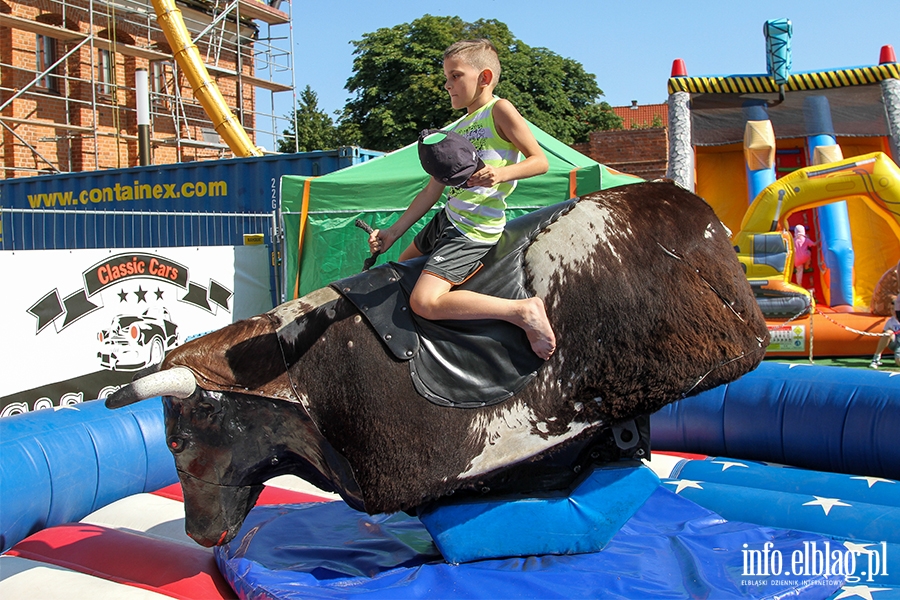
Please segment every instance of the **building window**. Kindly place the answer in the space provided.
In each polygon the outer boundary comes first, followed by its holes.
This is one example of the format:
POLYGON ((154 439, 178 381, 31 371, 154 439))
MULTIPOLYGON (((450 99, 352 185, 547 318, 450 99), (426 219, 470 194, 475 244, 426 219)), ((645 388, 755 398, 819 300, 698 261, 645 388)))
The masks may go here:
POLYGON ((149 75, 150 77, 150 91, 155 94, 163 95, 168 94, 167 83, 167 67, 170 62, 158 60, 150 63, 151 70, 149 75))
POLYGON ((150 83, 151 101, 156 105, 162 107, 168 107, 169 97, 174 95, 174 87, 174 75, 171 61, 162 60, 150 61, 149 85, 150 83))
MULTIPOLYGON (((36 35, 36 66, 38 73, 43 73, 58 61, 57 48, 57 41, 53 38, 41 35, 36 35)), ((59 81, 56 75, 57 69, 56 67, 47 74, 38 78, 36 85, 47 90, 59 92, 59 81)))
POLYGON ((102 49, 98 49, 98 93, 105 95, 109 95, 113 93, 113 86, 115 82, 115 67, 113 55, 108 50, 102 49))

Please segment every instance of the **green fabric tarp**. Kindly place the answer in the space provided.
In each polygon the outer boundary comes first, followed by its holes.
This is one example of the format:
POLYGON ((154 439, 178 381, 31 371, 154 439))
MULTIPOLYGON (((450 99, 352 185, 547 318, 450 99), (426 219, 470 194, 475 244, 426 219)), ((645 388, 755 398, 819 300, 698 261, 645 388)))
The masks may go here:
MULTIPOLYGON (((299 297, 341 278, 360 272, 364 261, 369 255, 366 233, 354 225, 358 217, 375 228, 386 228, 398 218, 428 181, 428 176, 421 168, 415 143, 388 154, 320 177, 283 176, 281 183, 281 211, 284 239, 284 299, 299 297)), ((613 187, 642 181, 638 178, 609 169, 567 146, 533 125, 529 125, 551 164, 546 174, 522 180, 508 200, 507 218, 511 219, 538 208, 613 187)), ((395 260, 417 233, 443 204, 443 198, 430 213, 414 226, 377 261, 395 260)))

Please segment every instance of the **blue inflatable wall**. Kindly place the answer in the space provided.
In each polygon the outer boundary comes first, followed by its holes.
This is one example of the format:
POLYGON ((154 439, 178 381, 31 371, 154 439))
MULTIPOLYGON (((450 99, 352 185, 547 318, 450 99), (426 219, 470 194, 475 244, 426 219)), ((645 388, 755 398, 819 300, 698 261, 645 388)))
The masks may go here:
POLYGON ((129 495, 156 490, 177 481, 174 462, 166 446, 161 400, 154 399, 113 411, 106 408, 100 399, 58 409, 48 409, 0 419, 0 544, 3 552, 29 535, 44 528, 79 520, 94 511, 129 495))
POLYGON ((875 372, 858 369, 777 363, 765 361, 753 372, 734 382, 666 406, 651 417, 652 450, 667 450, 781 463, 815 470, 900 479, 900 445, 896 442, 900 427, 900 376, 887 372, 875 372))

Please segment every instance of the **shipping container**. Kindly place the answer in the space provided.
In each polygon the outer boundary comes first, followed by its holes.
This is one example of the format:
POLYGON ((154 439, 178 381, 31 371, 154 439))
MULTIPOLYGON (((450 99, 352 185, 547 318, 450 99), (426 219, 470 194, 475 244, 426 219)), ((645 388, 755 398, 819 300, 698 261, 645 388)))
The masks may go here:
POLYGON ((384 153, 351 147, 332 150, 72 173, 0 180, 0 250, 37 250, 117 248, 153 248, 265 244, 271 251, 270 277, 273 305, 280 301, 280 238, 278 220, 280 180, 283 175, 319 176, 378 157, 384 153))
POLYGON ((20 250, 237 245, 243 244, 245 235, 271 245, 273 232, 270 227, 277 208, 281 175, 322 175, 375 158, 383 153, 352 147, 333 150, 83 172, 0 180, 0 250, 20 250))

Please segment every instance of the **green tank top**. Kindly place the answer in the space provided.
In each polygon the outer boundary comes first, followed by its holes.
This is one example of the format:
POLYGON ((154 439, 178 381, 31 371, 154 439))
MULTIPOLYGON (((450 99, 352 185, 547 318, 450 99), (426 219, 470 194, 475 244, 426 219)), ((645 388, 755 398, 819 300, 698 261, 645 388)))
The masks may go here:
MULTIPOLYGON (((448 198, 445 208, 448 217, 457 229, 470 239, 477 242, 494 243, 498 240, 505 226, 506 199, 516 186, 518 181, 501 182, 493 187, 450 188, 447 193, 448 198)), ((522 156, 516 146, 500 137, 493 120, 492 108, 499 99, 496 97, 476 112, 466 116, 447 128, 471 140, 484 164, 497 168, 519 162, 522 156)))

